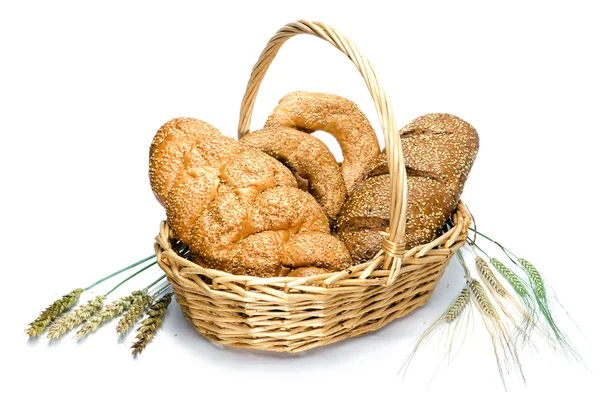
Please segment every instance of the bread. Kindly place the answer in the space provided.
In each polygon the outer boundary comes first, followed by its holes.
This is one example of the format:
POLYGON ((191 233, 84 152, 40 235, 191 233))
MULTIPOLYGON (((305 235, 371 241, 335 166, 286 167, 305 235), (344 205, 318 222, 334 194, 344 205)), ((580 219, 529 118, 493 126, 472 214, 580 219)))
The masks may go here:
POLYGON ((297 91, 284 96, 266 121, 265 128, 285 127, 309 133, 317 131, 329 132, 339 143, 344 159, 341 165, 341 171, 347 192, 352 191, 354 185, 365 177, 369 170, 371 160, 376 157, 380 150, 376 135, 368 120, 355 103, 343 97, 331 94, 297 91))
POLYGON ((273 157, 288 167, 297 177, 297 182, 305 184, 308 192, 312 195, 322 207, 331 223, 335 220, 347 196, 346 188, 339 165, 330 151, 323 142, 309 134, 295 129, 283 127, 268 127, 251 133, 243 137, 240 142, 244 144, 253 146, 273 157))
MULTIPOLYGON (((413 120, 399 132, 401 138, 407 173, 407 202, 406 231, 407 249, 430 242, 440 234, 445 223, 458 204, 464 185, 474 161, 479 147, 479 139, 476 130, 466 122, 455 116, 448 114, 428 114, 413 120)), ((360 183, 350 195, 341 210, 336 223, 336 233, 349 250, 354 263, 363 262, 373 257, 381 248, 383 237, 381 233, 388 230, 389 224, 391 193, 389 177, 385 161, 385 152, 372 161, 371 166, 372 170, 367 179, 360 183)))
POLYGON ((328 220, 321 207, 311 195, 297 188, 296 179, 284 165, 263 152, 222 135, 207 123, 189 118, 180 118, 169 121, 159 129, 151 145, 149 174, 153 192, 166 209, 169 224, 177 238, 188 245, 195 261, 202 265, 232 273, 262 277, 280 276, 282 269, 291 270, 302 267, 315 267, 335 271, 347 268, 350 264, 350 256, 344 245, 336 238, 330 235, 328 220))

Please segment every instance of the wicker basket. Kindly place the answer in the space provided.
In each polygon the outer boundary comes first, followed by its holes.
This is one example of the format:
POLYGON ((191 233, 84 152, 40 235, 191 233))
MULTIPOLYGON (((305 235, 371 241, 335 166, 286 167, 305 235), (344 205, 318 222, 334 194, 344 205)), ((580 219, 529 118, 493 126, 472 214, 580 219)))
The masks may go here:
POLYGON ((390 104, 370 64, 351 41, 326 24, 303 21, 299 21, 285 26, 270 40, 253 69, 241 107, 239 130, 239 138, 249 132, 252 111, 260 83, 283 42, 298 34, 310 34, 325 40, 347 55, 360 71, 374 100, 385 138, 392 185, 392 200, 389 237, 384 240, 383 250, 370 261, 340 272, 301 278, 286 277, 262 278, 235 275, 202 267, 178 255, 178 249, 183 245, 174 239, 167 222, 162 222, 154 245, 160 267, 165 271, 185 316, 202 335, 220 344, 264 350, 296 353, 373 331, 423 305, 427 302, 455 251, 465 243, 471 218, 461 201, 448 223, 442 235, 430 243, 405 251, 406 191, 406 175, 400 140, 390 104))

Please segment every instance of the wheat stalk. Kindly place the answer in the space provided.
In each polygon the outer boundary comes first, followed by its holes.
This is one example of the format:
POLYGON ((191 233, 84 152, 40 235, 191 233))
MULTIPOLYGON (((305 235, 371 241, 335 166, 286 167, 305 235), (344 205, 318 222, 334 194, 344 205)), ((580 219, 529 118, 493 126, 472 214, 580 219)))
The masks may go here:
POLYGON ((476 304, 483 318, 484 325, 490 336, 493 347, 498 369, 503 384, 506 389, 506 383, 504 375, 504 369, 509 370, 511 365, 515 367, 524 381, 525 379, 522 368, 515 345, 511 340, 506 328, 492 304, 483 287, 478 281, 471 279, 468 284, 476 304))
POLYGON ((531 329, 534 325, 531 312, 523 308, 520 302, 515 299, 507 290, 493 272, 489 265, 482 257, 477 255, 475 260, 477 269, 491 295, 496 302, 501 312, 510 322, 518 332, 517 335, 527 342, 530 339, 531 329), (518 315, 522 319, 518 323, 515 318, 518 315))
POLYGON ((146 346, 154 337, 161 324, 165 313, 171 301, 173 293, 169 293, 164 295, 152 305, 148 313, 148 317, 142 322, 137 330, 138 334, 135 338, 139 339, 132 345, 132 355, 136 356, 142 352, 146 346))
POLYGON ((445 322, 451 322, 461 315, 464 310, 467 306, 470 299, 470 295, 469 288, 463 288, 455 300, 450 306, 447 310, 444 316, 445 322))
POLYGON ((73 311, 56 320, 50 327, 47 336, 50 339, 57 339, 69 331, 86 321, 102 309, 105 296, 100 295, 77 308, 73 311))
POLYGON ((468 286, 470 290, 472 295, 480 309, 489 317, 495 320, 499 320, 499 316, 488 297, 483 287, 480 282, 474 279, 472 279, 468 282, 468 286))
POLYGON ((544 303, 547 304, 546 289, 542 278, 540 274, 536 268, 529 262, 522 258, 517 259, 521 265, 526 272, 530 280, 532 287, 537 298, 544 303))
POLYGON ((420 336, 417 340, 411 352, 410 351, 397 374, 401 373, 405 376, 412 361, 420 347, 431 339, 434 335, 438 327, 443 324, 440 330, 442 337, 446 336, 445 345, 447 350, 444 358, 450 362, 453 356, 453 350, 455 339, 462 332, 464 333, 462 343, 466 340, 466 331, 464 321, 468 327, 469 322, 469 318, 464 319, 465 311, 470 306, 470 295, 468 287, 464 287, 461 291, 445 310, 420 336))
POLYGON ((536 311, 535 302, 530 292, 529 286, 520 277, 498 260, 494 258, 490 258, 490 262, 494 267, 506 280, 517 294, 521 304, 524 308, 520 307, 516 304, 513 304, 522 315, 524 319, 518 328, 524 339, 527 340, 530 338, 531 334, 534 329, 545 335, 542 328, 536 326, 537 315, 536 311))
POLYGON ((490 258, 490 262, 494 267, 506 280, 513 288, 518 295, 524 298, 529 296, 529 292, 522 280, 512 270, 507 267, 496 258, 490 258))
POLYGON ((525 259, 519 257, 518 261, 521 265, 527 274, 534 293, 537 304, 540 311, 554 335, 554 348, 556 349, 560 348, 565 356, 571 356, 578 361, 582 362, 582 359, 578 352, 571 342, 567 335, 559 328, 552 314, 548 300, 546 288, 542 277, 538 270, 529 262, 525 259))
POLYGON ((25 332, 32 338, 41 334, 49 324, 64 313, 68 309, 76 303, 84 289, 78 288, 63 296, 54 302, 39 315, 37 319, 32 322, 25 332))
POLYGON ((143 295, 141 291, 134 291, 129 295, 116 300, 110 304, 106 306, 107 307, 91 318, 80 328, 75 337, 76 340, 80 340, 89 334, 95 332, 99 327, 101 325, 117 317, 130 308, 135 297, 143 295))
POLYGON ((489 286, 490 290, 494 290, 498 294, 503 297, 507 294, 505 289, 497 278, 493 273, 491 269, 485 260, 481 256, 476 256, 476 266, 478 271, 480 275, 484 280, 485 283, 489 286))
POLYGON ((125 314, 119 321, 116 327, 117 333, 121 335, 125 335, 133 326, 136 323, 146 310, 152 301, 152 297, 148 295, 144 293, 144 294, 135 297, 131 306, 125 314))

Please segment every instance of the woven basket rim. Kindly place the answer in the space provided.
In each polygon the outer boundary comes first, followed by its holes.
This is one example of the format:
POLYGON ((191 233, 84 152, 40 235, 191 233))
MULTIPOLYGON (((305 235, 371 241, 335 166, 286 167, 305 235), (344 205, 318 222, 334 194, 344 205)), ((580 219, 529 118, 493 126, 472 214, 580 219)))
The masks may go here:
MULTIPOLYGON (((319 283, 324 287, 332 287, 341 280, 356 279, 368 279, 382 285, 388 285, 389 270, 383 267, 383 250, 381 250, 370 260, 354 265, 347 269, 341 271, 304 277, 269 277, 265 278, 248 275, 236 275, 216 269, 199 265, 179 255, 176 251, 172 249, 171 242, 174 238, 167 221, 161 221, 160 233, 155 239, 156 244, 162 248, 162 256, 167 257, 183 267, 180 275, 200 275, 208 277, 217 283, 228 282, 242 283, 249 288, 255 286, 281 286, 286 290, 299 286, 319 283), (376 270, 387 271, 380 276, 371 275, 376 270), (357 275, 361 271, 369 271, 369 273, 364 273, 357 275)), ((402 260, 419 259, 428 256, 435 255, 435 250, 441 247, 445 249, 452 248, 466 233, 472 218, 461 199, 446 225, 448 229, 431 242, 413 247, 402 255, 402 260)), ((405 265, 402 269, 403 273, 409 267, 405 265)), ((219 284, 215 284, 214 289, 218 288, 219 284)))

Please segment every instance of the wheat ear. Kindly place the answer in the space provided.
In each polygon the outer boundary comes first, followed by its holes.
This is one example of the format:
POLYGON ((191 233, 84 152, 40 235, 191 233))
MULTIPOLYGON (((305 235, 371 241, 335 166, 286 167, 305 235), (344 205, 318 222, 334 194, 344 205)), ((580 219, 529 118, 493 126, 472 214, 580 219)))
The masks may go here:
POLYGON ((562 331, 558 326, 552 314, 547 295, 546 287, 542 277, 538 270, 528 261, 520 257, 518 261, 528 276, 538 307, 546 322, 554 334, 554 347, 561 350, 565 356, 571 356, 575 359, 581 362, 582 359, 578 352, 572 344, 569 338, 562 331))
POLYGON ((483 278, 484 282, 488 287, 492 291, 503 297, 507 295, 507 292, 495 275, 493 273, 491 269, 485 260, 481 256, 476 256, 476 266, 480 276, 483 278))
MULTIPOLYGON (((429 341, 436 331, 436 330, 443 322, 444 328, 442 336, 447 333, 447 337, 446 344, 447 350, 445 358, 450 362, 452 355, 452 349, 457 331, 463 327, 462 318, 469 306, 470 302, 470 295, 469 290, 466 286, 449 305, 444 311, 419 337, 415 343, 412 350, 403 363, 398 373, 403 373, 404 377, 408 370, 410 364, 421 346, 429 341)), ((469 320, 467 318, 467 326, 469 320)))
POLYGON ((138 340, 132 345, 132 355, 136 356, 142 352, 147 345, 154 337, 162 323, 163 318, 170 303, 173 293, 169 293, 164 295, 152 305, 148 313, 148 317, 140 325, 137 331, 138 333, 136 337, 138 340))
POLYGON ((130 308, 135 297, 142 295, 142 291, 135 291, 129 295, 118 299, 108 305, 100 312, 92 317, 84 324, 80 328, 75 337, 76 340, 80 340, 89 334, 94 332, 103 324, 114 319, 130 308))
POLYGON ((49 324, 59 317, 79 300, 81 293, 83 293, 84 289, 78 288, 63 296, 48 307, 35 319, 25 331, 29 336, 31 338, 38 336, 44 331, 49 324))
POLYGON ((517 275, 496 258, 490 258, 490 262, 494 267, 506 280, 511 286, 516 293, 522 298, 529 298, 530 294, 526 283, 517 275))
POLYGON ((520 302, 516 300, 502 284, 496 276, 486 261, 480 256, 476 256, 476 267, 485 284, 504 316, 510 321, 517 331, 518 337, 522 338, 525 342, 529 342, 531 338, 531 329, 534 325, 532 313, 528 310, 523 308, 520 302), (516 314, 520 316, 522 322, 516 323, 515 319, 516 314))
POLYGON ((90 300, 85 304, 80 306, 73 311, 56 320, 49 328, 47 336, 50 339, 58 339, 67 332, 80 325, 86 321, 102 309, 105 296, 98 296, 95 298, 90 300))
POLYGON ((497 259, 495 258, 490 258, 490 263, 510 285, 518 296, 518 298, 523 307, 524 318, 523 319, 523 324, 524 338, 530 337, 532 330, 536 329, 545 336, 547 336, 540 327, 536 326, 537 314, 535 301, 531 293, 531 289, 527 283, 514 272, 497 259))
POLYGON ((120 335, 125 335, 134 325, 141 317, 144 313, 152 301, 152 296, 146 294, 146 290, 143 294, 135 297, 131 306, 125 314, 119 321, 116 327, 117 333, 120 335))
POLYGON ((444 318, 447 322, 451 322, 460 316, 467 306, 469 302, 470 298, 470 294, 469 289, 465 286, 454 301, 450 306, 445 313, 444 318))

